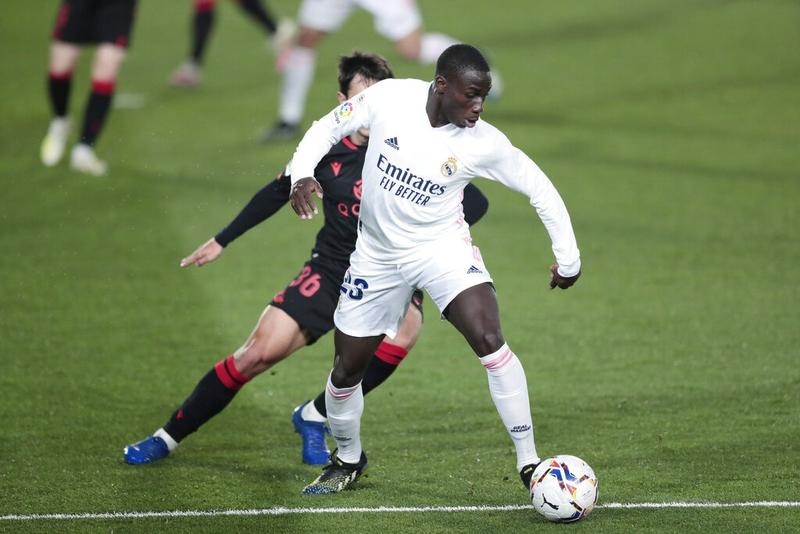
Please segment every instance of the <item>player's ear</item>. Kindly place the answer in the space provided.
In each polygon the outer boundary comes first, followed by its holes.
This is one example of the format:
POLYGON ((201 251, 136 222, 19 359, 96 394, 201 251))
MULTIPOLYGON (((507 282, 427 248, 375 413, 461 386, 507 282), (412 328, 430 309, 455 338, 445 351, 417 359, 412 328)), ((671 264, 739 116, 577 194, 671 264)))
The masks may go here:
POLYGON ((447 82, 444 76, 437 74, 434 80, 434 91, 440 95, 445 93, 447 88, 447 82))
POLYGON ((347 100, 347 96, 341 92, 339 92, 341 91, 337 92, 337 99, 339 103, 342 103, 346 101, 347 100))

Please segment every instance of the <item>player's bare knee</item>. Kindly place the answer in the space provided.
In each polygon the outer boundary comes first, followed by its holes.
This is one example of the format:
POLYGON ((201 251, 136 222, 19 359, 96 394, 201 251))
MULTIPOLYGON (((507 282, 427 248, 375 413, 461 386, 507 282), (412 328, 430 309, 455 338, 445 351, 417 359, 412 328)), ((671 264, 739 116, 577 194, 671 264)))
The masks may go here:
POLYGON ((301 47, 314 49, 322 40, 327 35, 323 32, 309 28, 302 27, 297 38, 297 45, 301 47))
POLYGON ((98 47, 93 64, 92 71, 92 78, 106 81, 111 80, 116 80, 126 56, 126 49, 120 46, 108 44, 104 44, 98 47))
POLYGON ((398 53, 405 59, 410 61, 414 61, 418 60, 421 54, 421 50, 419 46, 410 45, 406 46, 400 46, 399 43, 396 47, 398 53))
POLYGON ((385 341, 392 345, 394 345, 410 351, 416 343, 419 337, 420 331, 418 327, 417 329, 400 330, 394 338, 386 338, 385 341))
POLYGON ((52 44, 50 56, 49 69, 56 74, 62 74, 73 70, 80 56, 81 51, 80 47, 72 44, 57 41, 52 44))
POLYGON ((241 349, 234 353, 234 359, 236 370, 243 375, 248 377, 252 377, 259 374, 258 367, 258 360, 252 357, 253 353, 241 349))
POLYGON ((356 373, 348 370, 341 366, 335 366, 331 373, 331 381, 334 386, 338 388, 349 388, 358 384, 363 376, 363 373, 356 373))
POLYGON ((471 342, 473 347, 479 356, 483 356, 494 353, 502 347, 505 342, 504 339, 500 333, 496 331, 487 331, 471 342))
POLYGON ((252 377, 262 373, 274 365, 279 360, 265 345, 261 344, 256 339, 249 342, 234 353, 234 357, 238 371, 248 377, 252 377))
POLYGON ((421 31, 417 30, 408 35, 400 39, 395 42, 395 47, 398 53, 404 58, 411 61, 415 61, 420 58, 422 49, 422 42, 421 40, 422 36, 421 31))

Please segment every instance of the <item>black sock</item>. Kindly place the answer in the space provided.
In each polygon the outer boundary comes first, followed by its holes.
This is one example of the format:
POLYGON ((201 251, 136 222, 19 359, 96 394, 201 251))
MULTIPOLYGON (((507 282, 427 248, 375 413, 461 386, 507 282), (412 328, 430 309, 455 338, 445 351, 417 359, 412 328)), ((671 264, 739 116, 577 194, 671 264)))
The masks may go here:
POLYGON ((318 412, 325 417, 327 417, 327 413, 325 401, 325 394, 324 390, 314 399, 313 403, 318 412))
POLYGON ((363 395, 367 395, 372 390, 376 388, 381 384, 397 369, 398 365, 384 361, 379 358, 374 356, 369 365, 362 380, 362 389, 363 395))
POLYGON ((264 28, 264 29, 270 36, 276 32, 276 24, 274 19, 260 0, 239 0, 238 2, 241 8, 245 11, 264 28))
POLYGON ((163 429, 176 441, 179 442, 193 432, 225 408, 231 401, 248 379, 238 374, 233 366, 233 358, 230 357, 216 364, 198 383, 193 392, 173 414, 163 429))
POLYGON ((194 63, 201 65, 208 40, 214 25, 215 17, 215 11, 213 6, 210 7, 196 9, 193 19, 192 36, 192 48, 190 52, 191 58, 194 63))
POLYGON ((110 109, 114 91, 115 82, 110 82, 92 81, 92 89, 86 107, 81 135, 80 139, 80 143, 92 146, 94 145, 105 123, 110 109))
POLYGON ((68 112, 68 106, 72 83, 72 71, 57 75, 51 72, 48 77, 48 92, 51 106, 54 116, 59 117, 65 117, 68 112))
POLYGON ((366 371, 362 380, 362 390, 365 395, 383 383, 396 369, 407 355, 409 351, 404 348, 384 340, 378 347, 366 371))

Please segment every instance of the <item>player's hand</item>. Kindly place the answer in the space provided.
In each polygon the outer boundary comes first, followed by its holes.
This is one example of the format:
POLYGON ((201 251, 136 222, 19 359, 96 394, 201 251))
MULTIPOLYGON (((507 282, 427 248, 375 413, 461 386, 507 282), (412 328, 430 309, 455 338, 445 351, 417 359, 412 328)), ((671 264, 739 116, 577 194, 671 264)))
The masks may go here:
POLYGON ((577 280, 580 276, 581 272, 580 271, 575 275, 571 277, 564 277, 558 273, 558 264, 553 264, 550 268, 550 281, 549 285, 551 290, 557 287, 562 289, 566 289, 572 286, 577 280))
POLYGON ((180 265, 183 268, 193 265, 202 266, 215 260, 221 255, 224 249, 214 238, 212 238, 199 247, 191 254, 181 260, 180 265))
POLYGON ((301 219, 310 219, 319 212, 313 197, 314 192, 318 198, 322 198, 323 194, 321 185, 312 177, 307 177, 296 181, 292 187, 290 198, 291 206, 301 219))

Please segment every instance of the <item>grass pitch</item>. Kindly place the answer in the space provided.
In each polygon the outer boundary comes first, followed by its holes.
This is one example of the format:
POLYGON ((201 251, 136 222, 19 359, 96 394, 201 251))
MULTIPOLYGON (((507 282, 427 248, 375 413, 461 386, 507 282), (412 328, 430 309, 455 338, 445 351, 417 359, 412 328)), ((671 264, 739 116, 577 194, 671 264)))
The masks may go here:
MULTIPOLYGON (((426 302, 427 320, 421 340, 395 377, 368 397, 362 435, 372 468, 355 490, 328 498, 304 498, 299 491, 318 471, 299 462, 299 440, 288 421, 292 407, 320 391, 332 360, 329 336, 245 387, 228 409, 186 442, 169 460, 139 469, 122 463, 121 448, 161 426, 206 370, 244 341, 265 303, 292 278, 307 256, 319 221, 298 221, 289 209, 231 245, 219 261, 200 270, 181 271, 177 261, 218 230, 290 157, 294 144, 257 145, 254 138, 274 120, 279 83, 259 32, 228 2, 219 2, 218 26, 208 54, 203 87, 186 93, 165 84, 187 47, 189 2, 141 1, 130 55, 118 85, 117 105, 97 148, 112 168, 102 180, 40 166, 37 150, 49 120, 44 81, 48 38, 57 3, 8 0, 0 24, 0 181, 0 358, 0 531, 317 531, 470 532, 558 529, 523 507, 527 500, 514 471, 513 450, 489 399, 484 372, 459 337, 426 302), (205 512, 261 510, 262 515, 148 516, 144 512, 205 512), (352 512, 389 506, 406 510, 352 512), (269 515, 282 506, 293 513, 269 515), (337 509, 313 514, 305 508, 337 509)), ((570 208, 584 261, 583 279, 566 293, 546 290, 550 243, 525 198, 494 184, 478 181, 490 199, 490 212, 472 232, 496 280, 506 336, 527 367, 539 453, 580 455, 593 466, 601 481, 600 507, 578 528, 601 532, 798 531, 800 507, 619 508, 614 503, 797 503, 800 472, 800 311, 800 210, 800 61, 799 4, 787 1, 503 2, 422 2, 427 26, 484 47, 504 78, 506 92, 484 115, 534 158, 555 182, 570 208)), ((321 48, 305 124, 333 107, 336 57, 357 48, 386 54, 399 76, 431 77, 432 69, 404 62, 374 31, 369 17, 359 12, 321 48)), ((73 116, 82 114, 90 57, 83 58, 72 94, 73 116)), ((283 15, 295 14, 297 1, 272 4, 283 15)))

